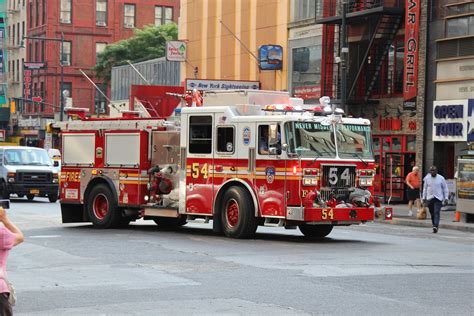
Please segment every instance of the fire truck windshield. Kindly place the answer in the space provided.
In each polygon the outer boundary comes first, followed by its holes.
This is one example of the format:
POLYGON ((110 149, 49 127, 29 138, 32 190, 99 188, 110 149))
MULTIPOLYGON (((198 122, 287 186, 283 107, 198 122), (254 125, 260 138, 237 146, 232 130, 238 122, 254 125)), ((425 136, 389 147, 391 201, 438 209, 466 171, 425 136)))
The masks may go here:
POLYGON ((373 159, 371 135, 370 130, 370 126, 365 125, 347 124, 337 124, 336 126, 337 130, 336 135, 337 135, 338 153, 340 158, 350 158, 357 157, 360 159, 373 159))
POLYGON ((336 155, 334 136, 331 126, 322 125, 320 122, 289 122, 285 124, 285 131, 288 144, 288 153, 297 155, 303 158, 328 157, 335 157, 336 155))
POLYGON ((285 130, 288 147, 287 152, 290 154, 295 154, 302 158, 336 158, 336 144, 334 140, 334 127, 336 128, 337 142, 337 147, 340 158, 352 158, 356 157, 360 159, 373 159, 372 150, 371 135, 369 126, 353 124, 344 124, 324 125, 318 122, 289 122, 285 124, 285 130))

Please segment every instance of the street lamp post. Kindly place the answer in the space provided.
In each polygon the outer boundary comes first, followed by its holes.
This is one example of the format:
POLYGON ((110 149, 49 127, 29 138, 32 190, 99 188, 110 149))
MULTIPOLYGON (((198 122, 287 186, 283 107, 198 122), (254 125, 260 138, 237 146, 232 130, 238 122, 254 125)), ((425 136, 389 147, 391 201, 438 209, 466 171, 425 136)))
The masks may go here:
POLYGON ((43 41, 54 41, 59 42, 61 43, 59 60, 59 64, 61 69, 60 80, 60 100, 59 98, 60 104, 60 121, 63 121, 64 103, 63 89, 64 83, 64 66, 63 62, 64 44, 64 33, 61 33, 61 37, 59 38, 38 37, 32 36, 23 36, 22 47, 24 47, 25 46, 23 42, 26 39, 38 40, 43 41))

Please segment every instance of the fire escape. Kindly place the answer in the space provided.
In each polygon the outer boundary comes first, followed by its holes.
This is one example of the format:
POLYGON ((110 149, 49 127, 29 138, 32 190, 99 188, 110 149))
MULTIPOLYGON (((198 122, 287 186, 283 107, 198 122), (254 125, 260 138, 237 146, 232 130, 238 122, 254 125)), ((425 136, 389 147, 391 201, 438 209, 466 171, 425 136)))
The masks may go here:
MULTIPOLYGON (((404 1, 396 0, 347 0, 345 19, 347 28, 349 52, 347 60, 347 73, 346 96, 348 104, 357 104, 366 103, 380 79, 381 70, 392 43, 403 22, 404 14, 404 1)), ((322 91, 333 91, 332 95, 339 100, 341 96, 341 81, 340 76, 334 76, 334 71, 338 72, 333 58, 326 58, 323 67, 327 72, 322 75, 326 78, 330 76, 335 77, 334 88, 325 85, 333 84, 331 80, 326 80, 322 91)), ((316 21, 320 24, 325 24, 325 29, 331 29, 334 25, 339 26, 337 36, 341 38, 343 15, 341 0, 328 0, 333 3, 332 15, 316 21)))

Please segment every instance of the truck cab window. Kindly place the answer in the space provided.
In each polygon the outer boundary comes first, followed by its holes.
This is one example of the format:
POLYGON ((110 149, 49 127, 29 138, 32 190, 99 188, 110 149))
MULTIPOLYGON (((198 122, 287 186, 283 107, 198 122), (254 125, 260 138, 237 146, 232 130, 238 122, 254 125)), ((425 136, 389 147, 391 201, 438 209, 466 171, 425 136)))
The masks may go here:
POLYGON ((212 153, 212 116, 191 116, 189 123, 189 153, 196 154, 208 154, 212 153))
POLYGON ((275 124, 273 125, 260 125, 258 129, 259 136, 258 145, 258 151, 260 155, 281 155, 281 139, 280 126, 275 124))
POLYGON ((218 127, 217 130, 217 152, 221 153, 230 154, 234 153, 235 152, 234 143, 234 128, 232 127, 218 127))

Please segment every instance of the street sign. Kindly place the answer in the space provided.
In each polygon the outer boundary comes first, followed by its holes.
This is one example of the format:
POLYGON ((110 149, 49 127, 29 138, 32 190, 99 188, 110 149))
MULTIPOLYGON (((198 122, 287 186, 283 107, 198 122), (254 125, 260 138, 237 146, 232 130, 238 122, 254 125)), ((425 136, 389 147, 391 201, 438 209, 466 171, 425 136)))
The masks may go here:
POLYGON ((38 96, 34 97, 32 97, 32 101, 35 102, 42 102, 43 101, 42 97, 38 96))
POLYGON ((186 61, 186 56, 187 46, 186 42, 182 41, 167 41, 166 44, 166 59, 169 61, 186 61))

